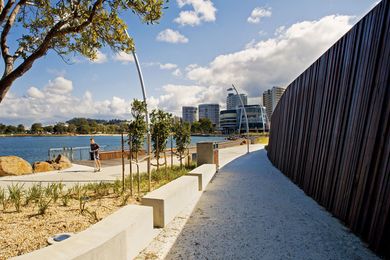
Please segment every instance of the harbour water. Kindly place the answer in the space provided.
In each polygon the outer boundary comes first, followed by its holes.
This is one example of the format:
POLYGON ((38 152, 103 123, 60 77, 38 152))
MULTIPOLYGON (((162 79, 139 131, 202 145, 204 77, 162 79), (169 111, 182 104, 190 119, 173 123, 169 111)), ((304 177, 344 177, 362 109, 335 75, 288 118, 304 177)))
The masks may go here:
MULTIPOLYGON (((48 159, 48 150, 51 148, 74 147, 82 147, 89 146, 89 142, 90 136, 27 136, 25 137, 0 137, 0 156, 14 155, 22 158, 30 162, 40 161, 48 159)), ((121 136, 94 136, 95 141, 107 151, 112 150, 119 150, 121 146, 121 136)), ((220 142, 224 140, 224 137, 212 136, 191 136, 191 145, 195 145, 197 142, 208 141, 220 142)), ((170 142, 168 142, 168 147, 170 147, 170 142)))

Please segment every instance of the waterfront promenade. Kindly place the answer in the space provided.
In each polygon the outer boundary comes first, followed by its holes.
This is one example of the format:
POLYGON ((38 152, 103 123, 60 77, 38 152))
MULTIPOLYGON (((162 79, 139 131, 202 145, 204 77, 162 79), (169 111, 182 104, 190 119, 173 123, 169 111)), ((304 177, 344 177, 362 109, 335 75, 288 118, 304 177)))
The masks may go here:
MULTIPOLYGON (((258 150, 233 161, 222 168, 213 181, 209 185, 190 215, 188 220, 165 259, 378 259, 375 255, 363 245, 360 239, 353 234, 336 219, 303 192, 270 163, 264 150, 258 150)), ((164 258, 160 252, 159 258, 164 258)))
MULTIPOLYGON (((68 187, 71 187, 79 183, 82 184, 92 182, 96 182, 107 181, 111 182, 121 178, 122 174, 122 165, 112 165, 118 163, 118 160, 114 160, 117 162, 113 163, 106 161, 102 161, 102 165, 103 167, 101 172, 94 172, 93 167, 83 165, 75 164, 70 168, 64 170, 33 174, 21 176, 16 176, 0 177, 0 187, 6 188, 9 185, 16 184, 20 184, 27 188, 37 183, 41 183, 44 185, 56 182, 61 182, 68 187)), ((219 151, 220 165, 222 166, 240 156, 245 152, 247 146, 243 145, 239 146, 221 149, 219 151)), ((146 161, 139 164, 140 170, 141 173, 145 173, 147 169, 146 161)), ((127 160, 125 160, 125 175, 129 176, 129 164, 127 160)), ((250 149, 257 150, 263 147, 262 145, 252 145, 250 149)), ((178 165, 179 163, 178 159, 174 156, 174 164, 178 165)), ((133 174, 136 174, 136 167, 133 163, 133 174)), ((168 157, 168 165, 170 165, 170 160, 168 157)), ((155 165, 155 160, 151 162, 155 165)))

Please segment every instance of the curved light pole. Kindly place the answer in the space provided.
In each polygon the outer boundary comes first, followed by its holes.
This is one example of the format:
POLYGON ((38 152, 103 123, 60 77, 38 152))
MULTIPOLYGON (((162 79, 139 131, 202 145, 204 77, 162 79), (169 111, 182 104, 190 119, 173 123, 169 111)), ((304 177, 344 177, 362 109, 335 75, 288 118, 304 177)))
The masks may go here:
MULTIPOLYGON (((145 104, 146 112, 146 117, 145 117, 147 128, 147 157, 148 155, 147 164, 147 171, 149 179, 148 189, 151 191, 151 141, 151 137, 149 119, 149 115, 147 107, 147 100, 145 86, 142 72, 140 64, 136 53, 134 48, 132 51, 132 55, 133 55, 137 70, 142 90, 143 98, 145 104)), ((128 38, 130 38, 130 37, 126 28, 125 32, 128 38)))
POLYGON ((244 110, 244 115, 246 119, 246 127, 247 139, 246 144, 247 142, 247 153, 251 152, 250 151, 249 146, 249 126, 248 119, 246 111, 245 106, 242 99, 237 90, 235 86, 233 85, 235 84, 232 84, 232 88, 227 89, 227 91, 231 91, 234 90, 238 96, 240 100, 242 106, 243 112, 244 110))

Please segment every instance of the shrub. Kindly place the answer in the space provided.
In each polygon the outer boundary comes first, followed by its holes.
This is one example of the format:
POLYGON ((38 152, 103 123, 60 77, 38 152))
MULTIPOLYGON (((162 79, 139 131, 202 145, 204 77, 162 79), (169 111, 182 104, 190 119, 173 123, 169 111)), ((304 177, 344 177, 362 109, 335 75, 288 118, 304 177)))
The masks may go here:
POLYGON ((49 207, 50 203, 52 202, 52 198, 47 198, 43 193, 38 201, 38 215, 44 215, 49 207))
POLYGON ((68 190, 66 193, 62 194, 61 198, 62 206, 68 206, 69 204, 69 202, 71 198, 72 190, 68 190))
POLYGON ((8 203, 8 199, 5 189, 4 189, 0 187, 0 201, 2 205, 3 209, 4 212, 7 208, 8 203))
POLYGON ((35 184, 29 188, 28 189, 26 193, 25 200, 25 206, 29 205, 30 202, 34 202, 37 203, 41 196, 43 192, 43 190, 41 184, 37 185, 35 184))
POLYGON ((20 208, 22 200, 23 194, 23 185, 15 184, 17 185, 12 184, 11 186, 8 186, 9 198, 9 200, 13 203, 15 208, 17 212, 20 212, 20 208))

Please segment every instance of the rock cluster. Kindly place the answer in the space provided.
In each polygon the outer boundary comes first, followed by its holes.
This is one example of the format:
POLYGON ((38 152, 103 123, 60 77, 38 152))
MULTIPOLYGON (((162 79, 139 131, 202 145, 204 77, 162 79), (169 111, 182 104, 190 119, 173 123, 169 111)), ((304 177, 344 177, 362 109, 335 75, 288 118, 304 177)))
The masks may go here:
POLYGON ((29 162, 28 162, 21 158, 16 156, 0 156, 0 176, 16 176, 20 175, 31 174, 33 171, 32 167, 29 162))
POLYGON ((66 156, 60 155, 59 154, 55 160, 48 161, 36 162, 33 164, 33 168, 35 173, 40 172, 44 172, 58 170, 66 169, 71 167, 73 165, 72 164, 69 159, 66 156))
POLYGON ((72 165, 71 161, 65 156, 59 154, 55 160, 47 161, 42 161, 33 163, 33 165, 21 158, 16 156, 0 156, 0 177, 5 176, 15 176, 29 174, 33 173, 53 171, 66 169, 71 167, 72 165))

